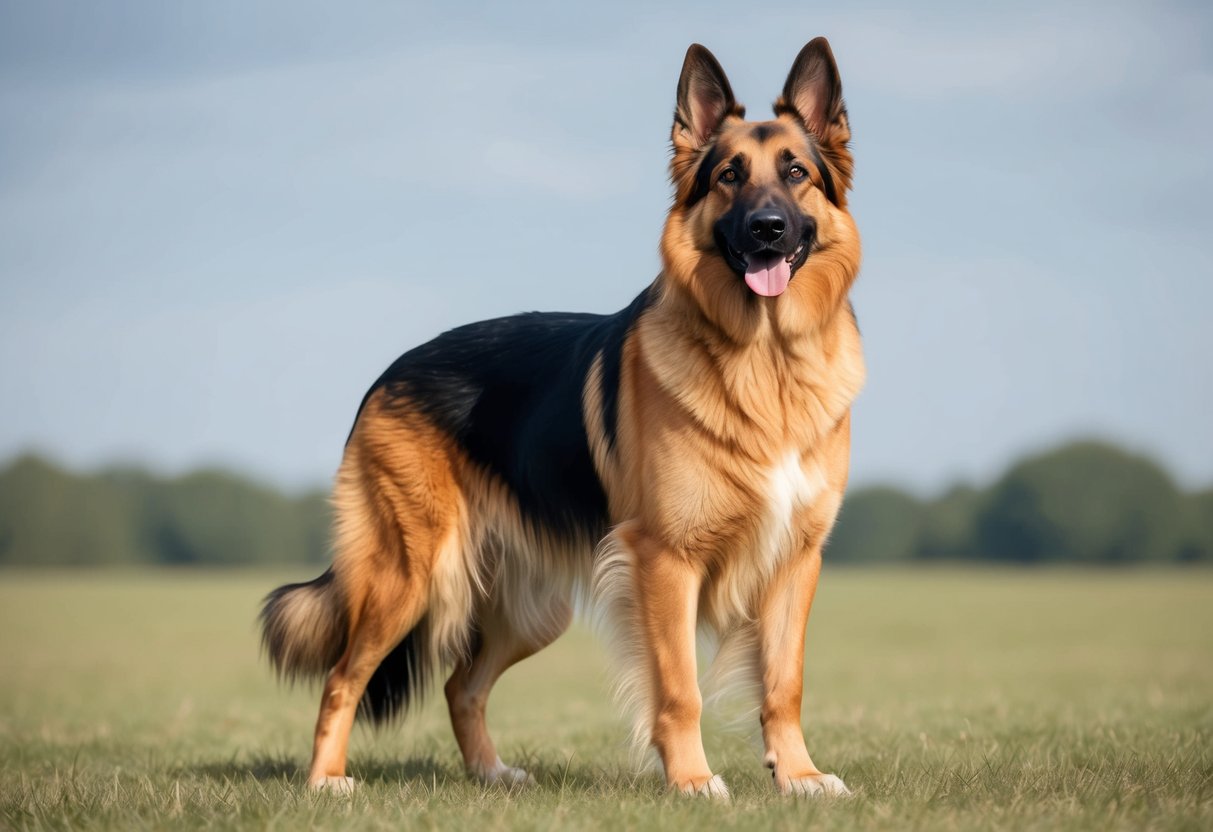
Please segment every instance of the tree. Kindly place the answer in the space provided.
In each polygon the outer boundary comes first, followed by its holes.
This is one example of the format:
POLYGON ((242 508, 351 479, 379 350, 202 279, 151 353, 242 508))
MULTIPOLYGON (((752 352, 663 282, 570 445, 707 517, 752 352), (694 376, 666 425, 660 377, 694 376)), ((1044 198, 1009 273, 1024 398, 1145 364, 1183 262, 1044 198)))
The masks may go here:
POLYGON ((321 562, 327 559, 330 513, 324 495, 314 493, 292 498, 223 471, 201 471, 176 479, 159 479, 137 469, 115 468, 93 475, 75 475, 35 456, 26 455, 0 470, 0 564, 51 565, 98 565, 133 563, 228 565, 309 561, 321 562))
POLYGON ((993 486, 978 512, 976 522, 977 550, 991 557, 1016 562, 1066 561, 1111 564, 1142 560, 1162 561, 1179 559, 1187 525, 1182 496, 1167 474, 1152 461, 1102 443, 1081 441, 1017 464, 993 486))
POLYGON ((921 501, 899 490, 885 487, 876 487, 856 491, 845 499, 838 521, 825 550, 825 557, 832 562, 867 563, 906 560, 915 553, 924 511, 921 501))
POLYGON ((1213 562, 1213 488, 1187 496, 1185 503, 1187 518, 1187 528, 1179 558, 1182 562, 1213 562))

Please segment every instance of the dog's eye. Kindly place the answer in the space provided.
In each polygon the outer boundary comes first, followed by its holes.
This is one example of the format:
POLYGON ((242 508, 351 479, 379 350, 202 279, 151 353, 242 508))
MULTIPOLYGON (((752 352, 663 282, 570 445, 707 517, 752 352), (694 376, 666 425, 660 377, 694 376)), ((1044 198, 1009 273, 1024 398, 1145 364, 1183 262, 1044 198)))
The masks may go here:
POLYGON ((737 181, 738 175, 736 169, 730 167, 723 170, 719 176, 719 181, 727 183, 733 183, 737 181))
POLYGON ((797 182, 802 180, 808 175, 805 169, 799 165, 793 165, 789 170, 787 176, 788 179, 797 182))

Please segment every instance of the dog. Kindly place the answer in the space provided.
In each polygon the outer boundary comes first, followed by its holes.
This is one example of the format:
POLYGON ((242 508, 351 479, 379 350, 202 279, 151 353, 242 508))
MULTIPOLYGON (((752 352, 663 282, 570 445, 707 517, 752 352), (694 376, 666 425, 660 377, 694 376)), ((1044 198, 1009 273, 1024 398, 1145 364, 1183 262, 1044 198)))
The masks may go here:
POLYGON ((710 769, 701 739, 696 630, 713 632, 721 642, 716 664, 744 674, 759 690, 764 759, 779 793, 847 795, 842 779, 817 769, 807 750, 801 725, 804 636, 826 543, 849 476, 850 408, 866 376, 859 332, 848 294, 860 266, 860 237, 846 204, 853 173, 849 123, 836 62, 827 40, 817 37, 796 58, 770 121, 748 122, 716 57, 697 43, 688 49, 677 88, 670 171, 675 196, 661 235, 661 271, 627 308, 615 314, 528 313, 458 327, 402 355, 377 380, 361 402, 334 484, 334 562, 314 581, 280 587, 266 598, 261 617, 264 646, 281 677, 325 677, 308 780, 311 787, 347 790, 346 745, 357 712, 382 721, 405 711, 440 669, 451 669, 444 688, 455 737, 469 773, 488 783, 524 784, 530 775, 503 763, 486 728, 485 708, 492 685, 507 668, 548 645, 566 629, 583 591, 602 620, 618 667, 619 693, 635 714, 635 739, 656 749, 671 790, 727 799, 727 785, 710 769))

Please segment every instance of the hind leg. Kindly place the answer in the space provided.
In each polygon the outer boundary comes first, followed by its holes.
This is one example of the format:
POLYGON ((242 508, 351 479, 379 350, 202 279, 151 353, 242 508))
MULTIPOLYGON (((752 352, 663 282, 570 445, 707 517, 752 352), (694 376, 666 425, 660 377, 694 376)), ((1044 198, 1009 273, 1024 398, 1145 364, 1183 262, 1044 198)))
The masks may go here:
POLYGON ((441 584, 439 613, 461 621, 470 591, 461 561, 455 557, 464 542, 459 539, 462 496, 454 474, 449 437, 405 412, 385 407, 382 389, 368 400, 347 446, 333 499, 337 511, 335 568, 340 577, 349 618, 346 650, 327 677, 316 727, 313 754, 308 780, 312 787, 349 788, 345 772, 348 740, 357 709, 370 679, 384 659, 429 611, 432 585, 441 584))
POLYGON ((312 760, 308 777, 309 787, 347 791, 354 782, 345 775, 348 742, 357 709, 369 680, 381 662, 420 620, 425 608, 424 584, 417 580, 406 580, 397 585, 377 586, 367 597, 351 634, 347 649, 326 680, 316 726, 312 760))
POLYGON ((458 664, 445 686, 452 727, 468 771, 483 782, 511 785, 533 782, 525 770, 505 765, 498 755, 486 723, 487 702, 492 686, 507 668, 544 648, 566 630, 571 619, 571 609, 565 600, 551 600, 542 622, 524 631, 499 610, 491 610, 479 619, 480 645, 472 659, 458 664))

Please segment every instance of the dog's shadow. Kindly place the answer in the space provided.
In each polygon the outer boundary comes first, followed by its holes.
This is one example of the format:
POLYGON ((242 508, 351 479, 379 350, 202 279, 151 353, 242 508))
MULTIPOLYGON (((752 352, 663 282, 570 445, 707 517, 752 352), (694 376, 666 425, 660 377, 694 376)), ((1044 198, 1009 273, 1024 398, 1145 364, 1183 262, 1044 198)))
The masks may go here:
MULTIPOLYGON (((236 758, 223 762, 211 762, 179 767, 178 773, 216 780, 233 780, 249 778, 262 782, 302 780, 306 768, 293 759, 283 756, 260 755, 244 759, 236 758)), ((461 776, 462 772, 433 758, 419 758, 402 762, 393 762, 374 760, 355 762, 350 766, 350 773, 356 780, 368 782, 407 782, 411 781, 431 783, 461 776)))
MULTIPOLYGON (((352 760, 348 773, 359 783, 392 785, 429 790, 436 790, 457 785, 466 785, 472 782, 461 765, 445 762, 433 757, 419 757, 402 761, 379 759, 352 760)), ((609 771, 572 761, 547 762, 531 757, 518 761, 531 775, 539 788, 561 791, 596 793, 614 787, 636 788, 644 781, 643 775, 632 771, 609 771)), ((227 761, 202 763, 179 767, 176 774, 224 783, 252 779, 264 784, 275 783, 294 788, 302 785, 306 769, 298 761, 285 756, 259 755, 248 758, 233 758, 227 761)), ((506 787, 500 786, 483 786, 487 789, 506 787)))
POLYGON ((232 781, 250 778, 260 782, 289 781, 301 776, 302 769, 296 761, 284 756, 259 755, 248 759, 233 758, 225 762, 210 762, 179 766, 174 772, 177 776, 186 776, 219 781, 232 781))

